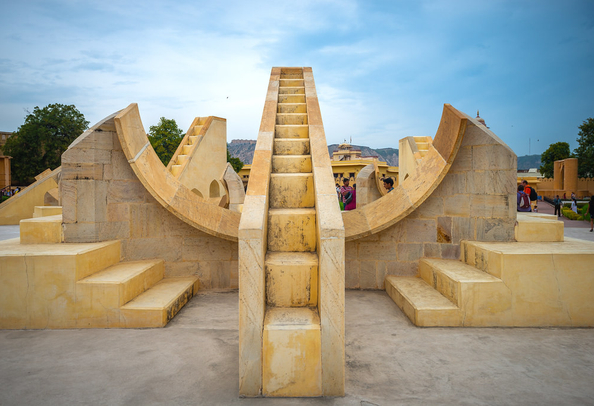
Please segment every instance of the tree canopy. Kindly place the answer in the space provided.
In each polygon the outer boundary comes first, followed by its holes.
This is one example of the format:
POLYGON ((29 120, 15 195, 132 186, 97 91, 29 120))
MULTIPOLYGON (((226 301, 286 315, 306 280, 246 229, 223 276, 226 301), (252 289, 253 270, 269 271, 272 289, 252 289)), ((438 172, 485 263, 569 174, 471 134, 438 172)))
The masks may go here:
POLYGON ((558 143, 551 144, 547 150, 541 155, 541 163, 540 172, 544 177, 549 178, 553 177, 554 173, 554 162, 557 160, 562 160, 570 157, 571 156, 569 143, 563 142, 556 142, 558 143))
POLYGON ((578 146, 574 151, 575 158, 578 158, 578 176, 586 178, 594 178, 594 118, 588 118, 578 128, 580 129, 577 140, 578 146))
POLYGON ((227 162, 231 164, 231 165, 237 174, 240 170, 241 170, 244 165, 244 164, 239 158, 231 157, 230 153, 229 152, 227 148, 227 162))
POLYGON ((159 123, 154 126, 150 126, 148 137, 151 144, 157 154, 164 165, 168 165, 184 136, 183 132, 177 125, 176 121, 173 119, 166 119, 165 117, 161 117, 159 123))
POLYGON ((7 141, 4 147, 4 154, 12 157, 11 161, 13 184, 20 185, 27 185, 34 182, 34 177, 48 168, 53 170, 61 165, 61 155, 75 139, 87 129, 89 124, 82 113, 78 111, 74 105, 50 104, 44 108, 35 107, 32 113, 28 114, 23 125, 19 127, 7 141))

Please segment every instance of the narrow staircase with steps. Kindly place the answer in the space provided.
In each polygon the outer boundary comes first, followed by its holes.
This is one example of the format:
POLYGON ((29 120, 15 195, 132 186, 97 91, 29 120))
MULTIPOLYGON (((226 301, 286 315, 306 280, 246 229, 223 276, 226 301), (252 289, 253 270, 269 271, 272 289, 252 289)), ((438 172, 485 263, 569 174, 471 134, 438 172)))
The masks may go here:
POLYGON ((0 328, 8 329, 81 328, 144 328, 165 326, 199 289, 199 280, 195 277, 164 278, 164 263, 161 259, 121 262, 120 242, 116 240, 96 243, 62 243, 62 215, 57 215, 21 220, 21 238, 0 241, 0 309, 0 328))
POLYGON ((420 259, 418 277, 386 276, 386 292, 416 326, 520 326, 533 327, 556 326, 589 327, 594 326, 594 303, 589 298, 594 287, 594 242, 563 237, 563 222, 536 214, 519 214, 516 226, 516 242, 490 242, 462 241, 461 261, 426 258, 420 259))
POLYGON ((188 131, 182 140, 174 155, 167 166, 167 168, 174 176, 179 177, 181 174, 188 160, 188 158, 198 143, 201 135, 201 131, 208 117, 196 117, 192 123, 188 131))
POLYGON ((317 307, 318 261, 316 250, 316 213, 305 90, 302 71, 281 71, 270 182, 267 252, 265 262, 266 282, 266 308, 263 338, 263 382, 262 393, 266 396, 321 396, 321 351, 320 320, 317 307))

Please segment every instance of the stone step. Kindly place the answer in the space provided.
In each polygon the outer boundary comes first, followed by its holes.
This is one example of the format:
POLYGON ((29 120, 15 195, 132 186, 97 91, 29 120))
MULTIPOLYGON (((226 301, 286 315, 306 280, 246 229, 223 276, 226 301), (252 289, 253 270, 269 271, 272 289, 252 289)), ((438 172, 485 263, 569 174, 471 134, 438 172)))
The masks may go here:
POLYGON ((171 166, 171 172, 174 176, 178 176, 180 173, 183 165, 175 164, 171 166))
POLYGON ((281 78, 279 82, 279 87, 299 87, 304 86, 304 81, 301 77, 301 79, 285 79, 281 78))
POLYGON ((121 262, 89 276, 77 282, 77 302, 85 301, 89 302, 91 308, 100 306, 99 310, 106 307, 116 309, 132 300, 145 291, 150 288, 163 279, 164 273, 164 261, 160 259, 121 262))
POLYGON ((180 154, 180 155, 177 156, 176 164, 179 165, 183 165, 188 159, 188 157, 189 156, 180 154))
POLYGON ((277 113, 307 113, 307 107, 305 103, 279 103, 277 106, 277 113))
POLYGON ((281 103, 306 103, 306 99, 304 94, 279 94, 278 97, 278 102, 281 103))
POLYGON ((268 252, 265 259, 266 281, 266 295, 267 305, 271 307, 290 307, 313 306, 317 306, 318 284, 318 257, 316 253, 300 252, 268 252))
POLYGON ((0 329, 9 329, 77 328, 77 307, 75 289, 77 281, 119 262, 121 253, 119 241, 110 241, 97 243, 20 244, 18 239, 0 241, 0 314, 0 329))
POLYGON ((168 278, 164 279, 125 305, 120 308, 121 321, 127 328, 161 327, 165 326, 190 299, 197 293, 199 286, 199 280, 195 277, 181 277, 177 278, 168 278))
POLYGON ((517 220, 515 228, 515 239, 519 242, 560 242, 564 241, 564 223, 554 218, 546 217, 537 213, 517 213, 517 220))
POLYGON ((264 322, 262 362, 262 395, 270 397, 316 397, 322 395, 321 337, 320 319, 316 308, 275 308, 267 308, 264 322))
POLYGON ((386 277, 385 283, 386 291, 395 303, 416 326, 430 327, 431 326, 458 326, 462 325, 462 319, 460 309, 444 296, 426 283, 423 279, 415 277, 401 277, 390 275, 386 277))
POLYGON ((268 251, 289 252, 315 252, 316 248, 316 211, 312 208, 270 208, 268 214, 268 251))
POLYGON ((309 125, 275 125, 275 138, 309 138, 309 125))
POLYGON ((272 160, 272 173, 312 173, 312 163, 310 155, 273 155, 272 160))
POLYGON ((434 259, 422 258, 419 262, 419 274, 424 281, 460 308, 463 314, 464 325, 478 326, 483 325, 510 325, 511 292, 502 280, 457 260, 434 259))
POLYGON ((189 155, 192 149, 192 145, 188 144, 183 146, 181 151, 183 155, 189 155))
POLYGON ((276 138, 274 141, 274 155, 310 155, 310 149, 309 138, 276 138))
POLYGON ((303 73, 301 72, 292 72, 290 73, 281 73, 280 78, 280 80, 287 79, 299 79, 303 80, 303 73))
POLYGON ((20 220, 20 244, 54 244, 63 242, 62 214, 56 215, 20 220))
POLYGON ((280 86, 279 89, 279 94, 305 94, 305 88, 302 86, 280 86))
POLYGON ((192 135, 194 136, 198 136, 203 126, 204 125, 197 125, 193 127, 192 135))
POLYGON ((197 136, 189 136, 188 139, 188 145, 192 145, 196 144, 197 141, 199 137, 197 136))
POLYGON ((34 207, 33 218, 60 215, 62 214, 62 207, 60 206, 36 206, 34 207))
POLYGON ((277 113, 276 118, 276 124, 281 125, 301 125, 308 124, 308 117, 307 113, 277 113))
POLYGON ((313 173, 272 173, 270 177, 269 208, 312 208, 315 204, 315 196, 313 182, 313 173))
POLYGON ((568 238, 563 242, 488 242, 462 241, 461 246, 462 261, 501 279, 511 291, 512 313, 512 326, 594 326, 594 301, 591 296, 594 289, 594 242, 568 238))

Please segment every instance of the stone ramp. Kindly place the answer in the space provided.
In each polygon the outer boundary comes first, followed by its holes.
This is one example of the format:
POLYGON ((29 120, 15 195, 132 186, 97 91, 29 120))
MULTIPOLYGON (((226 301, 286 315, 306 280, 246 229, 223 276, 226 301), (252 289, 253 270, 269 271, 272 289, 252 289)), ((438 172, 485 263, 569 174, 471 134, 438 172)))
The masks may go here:
POLYGON ((19 224, 20 220, 31 218, 33 216, 36 206, 44 206, 44 198, 47 192, 58 187, 58 179, 61 174, 61 167, 60 167, 44 175, 29 186, 17 194, 0 204, 0 225, 14 225, 19 224))

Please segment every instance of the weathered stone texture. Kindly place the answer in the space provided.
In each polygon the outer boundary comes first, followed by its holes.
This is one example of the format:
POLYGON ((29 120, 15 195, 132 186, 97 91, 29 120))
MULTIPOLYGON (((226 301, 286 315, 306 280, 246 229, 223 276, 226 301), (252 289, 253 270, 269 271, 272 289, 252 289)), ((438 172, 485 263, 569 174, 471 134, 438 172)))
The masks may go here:
POLYGON ((63 154, 62 179, 60 186, 63 203, 64 242, 94 242, 120 239, 123 260, 134 260, 160 258, 165 259, 165 276, 199 276, 202 288, 238 288, 238 251, 236 243, 214 237, 193 228, 170 213, 149 194, 134 173, 123 152, 113 125, 113 118, 109 118, 85 133, 63 154), (112 127, 114 131, 106 131, 112 127))
POLYGON ((417 274, 419 259, 423 257, 433 258, 460 259, 460 243, 464 240, 493 241, 513 241, 516 215, 515 195, 516 181, 516 155, 489 130, 470 117, 467 129, 459 151, 446 176, 430 197, 405 219, 376 234, 347 243, 345 252, 347 260, 345 282, 348 289, 383 289, 385 275, 413 276, 417 274))

